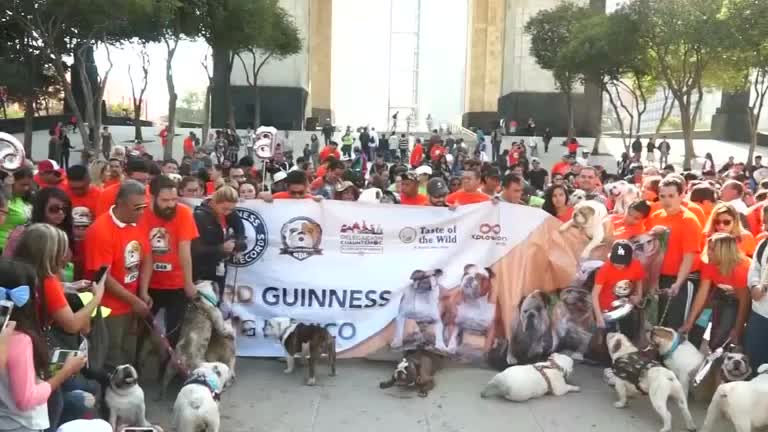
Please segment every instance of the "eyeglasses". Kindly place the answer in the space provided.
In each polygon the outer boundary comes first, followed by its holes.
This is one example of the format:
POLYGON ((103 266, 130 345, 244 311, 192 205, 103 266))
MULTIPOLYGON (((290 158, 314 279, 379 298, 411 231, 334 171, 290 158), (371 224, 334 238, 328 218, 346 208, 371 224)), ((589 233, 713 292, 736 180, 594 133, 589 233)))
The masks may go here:
POLYGON ((730 219, 716 219, 715 221, 715 225, 717 226, 721 226, 728 227, 732 225, 733 221, 730 219))
POLYGON ((147 204, 138 204, 140 205, 135 205, 133 208, 134 212, 140 212, 147 208, 147 204))
POLYGON ((50 213, 66 213, 69 211, 69 207, 63 206, 54 205, 49 207, 48 206, 47 211, 50 213))

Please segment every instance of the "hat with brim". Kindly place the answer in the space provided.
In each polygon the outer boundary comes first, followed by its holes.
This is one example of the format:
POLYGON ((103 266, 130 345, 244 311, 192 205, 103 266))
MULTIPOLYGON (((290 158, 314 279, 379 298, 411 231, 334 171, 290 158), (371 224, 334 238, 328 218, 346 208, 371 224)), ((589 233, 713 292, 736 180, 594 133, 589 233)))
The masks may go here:
POLYGON ((336 192, 342 192, 350 188, 350 187, 354 187, 354 184, 350 181, 344 181, 336 185, 336 189, 335 187, 336 192))

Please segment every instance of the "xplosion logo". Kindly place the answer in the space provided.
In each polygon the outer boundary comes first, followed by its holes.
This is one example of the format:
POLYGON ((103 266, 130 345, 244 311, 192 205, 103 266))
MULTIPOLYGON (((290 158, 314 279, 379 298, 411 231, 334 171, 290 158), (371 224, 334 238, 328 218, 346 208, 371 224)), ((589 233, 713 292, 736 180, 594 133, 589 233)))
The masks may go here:
POLYGON ((230 265, 237 267, 245 267, 260 259, 266 251, 268 243, 268 233, 266 224, 260 214, 250 209, 237 207, 236 211, 243 223, 247 240, 247 246, 245 251, 241 254, 234 255, 231 260, 230 265))
POLYGON ((473 240, 492 241, 498 244, 505 244, 507 240, 508 240, 506 236, 501 235, 502 231, 502 228, 500 224, 492 224, 484 223, 480 225, 477 233, 472 235, 473 240))

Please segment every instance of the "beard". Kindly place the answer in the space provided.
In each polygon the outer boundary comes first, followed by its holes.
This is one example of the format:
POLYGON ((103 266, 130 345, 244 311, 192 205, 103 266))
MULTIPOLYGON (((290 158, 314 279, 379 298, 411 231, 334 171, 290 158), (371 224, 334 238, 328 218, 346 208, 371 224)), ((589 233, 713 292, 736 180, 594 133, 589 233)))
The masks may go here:
POLYGON ((176 213, 176 206, 168 208, 161 208, 154 204, 153 209, 155 214, 162 219, 171 220, 175 217, 176 213))

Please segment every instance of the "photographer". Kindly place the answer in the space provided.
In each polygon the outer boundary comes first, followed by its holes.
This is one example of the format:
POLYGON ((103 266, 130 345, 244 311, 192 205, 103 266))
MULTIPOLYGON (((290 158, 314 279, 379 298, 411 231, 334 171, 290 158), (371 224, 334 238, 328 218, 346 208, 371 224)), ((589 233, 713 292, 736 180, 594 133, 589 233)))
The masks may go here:
POLYGON ((193 280, 212 280, 218 284, 220 302, 223 293, 226 276, 226 261, 236 253, 244 251, 246 248, 244 227, 242 221, 235 211, 239 198, 237 192, 229 186, 222 186, 213 194, 211 198, 204 201, 194 210, 194 217, 199 234, 198 238, 192 240, 192 258, 193 280))

